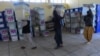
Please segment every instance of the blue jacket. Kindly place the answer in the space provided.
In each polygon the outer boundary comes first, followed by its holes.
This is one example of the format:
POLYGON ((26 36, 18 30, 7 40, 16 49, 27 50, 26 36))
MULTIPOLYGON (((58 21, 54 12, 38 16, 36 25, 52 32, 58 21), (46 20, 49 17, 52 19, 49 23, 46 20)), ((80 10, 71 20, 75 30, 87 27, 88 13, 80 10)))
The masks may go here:
POLYGON ((54 28, 61 28, 61 20, 64 18, 62 17, 60 15, 59 16, 56 10, 53 11, 53 16, 54 28))

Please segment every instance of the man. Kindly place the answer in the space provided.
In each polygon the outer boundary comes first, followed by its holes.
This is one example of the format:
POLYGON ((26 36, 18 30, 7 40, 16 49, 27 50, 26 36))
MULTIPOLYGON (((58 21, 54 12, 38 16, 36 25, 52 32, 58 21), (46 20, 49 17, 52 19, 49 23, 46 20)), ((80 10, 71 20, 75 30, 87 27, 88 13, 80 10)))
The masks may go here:
POLYGON ((88 12, 87 10, 87 14, 84 18, 85 26, 84 32, 84 36, 87 41, 88 45, 92 39, 93 31, 94 33, 93 27, 92 23, 93 25, 93 15, 91 9, 89 8, 88 12))
POLYGON ((59 15, 61 14, 58 14, 57 8, 56 6, 53 12, 53 20, 54 24, 55 36, 55 41, 57 45, 55 48, 56 49, 57 49, 63 46, 62 38, 61 25, 61 19, 62 19, 64 18, 59 15))
MULTIPOLYGON (((37 48, 35 44, 32 39, 32 36, 30 28, 30 21, 28 20, 21 20, 24 22, 22 23, 23 25, 22 31, 24 39, 25 40, 29 41, 29 43, 32 48, 32 49, 36 49, 37 48)), ((25 49, 25 47, 23 46, 20 48, 25 49)), ((24 43, 21 44, 24 45, 24 43)))

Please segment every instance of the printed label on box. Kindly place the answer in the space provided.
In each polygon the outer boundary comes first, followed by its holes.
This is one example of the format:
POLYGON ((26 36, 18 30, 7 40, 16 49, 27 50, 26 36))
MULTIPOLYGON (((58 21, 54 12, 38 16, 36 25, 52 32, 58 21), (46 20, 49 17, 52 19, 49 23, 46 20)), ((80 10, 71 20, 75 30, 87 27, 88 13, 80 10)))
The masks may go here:
POLYGON ((7 16, 9 15, 13 15, 13 10, 11 9, 6 9, 5 12, 7 16))
POLYGON ((8 22, 14 22, 14 17, 12 16, 7 16, 6 18, 8 22))
POLYGON ((45 25, 45 21, 44 20, 40 20, 40 25, 45 25))
POLYGON ((2 36, 3 41, 9 41, 9 36, 5 35, 7 36, 2 36))
POLYGON ((3 29, 2 31, 1 29, 1 34, 3 35, 7 35, 8 33, 7 29, 3 29))
POLYGON ((11 29, 10 32, 11 35, 16 35, 17 34, 17 30, 15 29, 11 29))

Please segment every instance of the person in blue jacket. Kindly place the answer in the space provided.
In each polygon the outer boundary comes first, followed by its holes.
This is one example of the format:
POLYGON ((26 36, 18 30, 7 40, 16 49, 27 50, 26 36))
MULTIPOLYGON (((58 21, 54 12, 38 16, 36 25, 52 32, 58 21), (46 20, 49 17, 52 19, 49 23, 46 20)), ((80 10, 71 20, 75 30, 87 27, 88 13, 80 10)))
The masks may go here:
POLYGON ((63 47, 62 35, 61 28, 61 20, 64 18, 59 15, 61 14, 58 14, 57 9, 57 8, 56 6, 53 12, 53 19, 54 25, 55 37, 54 38, 57 45, 55 48, 55 49, 59 49, 59 48, 63 47))

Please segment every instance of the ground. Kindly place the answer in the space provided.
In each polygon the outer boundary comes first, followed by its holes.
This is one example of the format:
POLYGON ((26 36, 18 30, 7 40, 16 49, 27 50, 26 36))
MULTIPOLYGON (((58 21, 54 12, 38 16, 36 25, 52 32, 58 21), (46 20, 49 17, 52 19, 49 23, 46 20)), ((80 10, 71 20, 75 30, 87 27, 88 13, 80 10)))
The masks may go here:
MULTIPOLYGON (((71 34, 63 33, 63 37, 64 47, 60 49, 56 50, 54 49, 55 45, 54 39, 53 36, 55 35, 51 34, 50 33, 49 37, 37 37, 36 36, 35 41, 37 45, 37 49, 33 50, 28 46, 27 47, 25 50, 20 49, 21 45, 22 46, 19 41, 15 42, 0 42, 0 56, 100 56, 100 36, 99 34, 95 34, 94 33, 93 38, 90 44, 86 44, 86 40, 84 38, 82 34, 71 34)), ((26 42, 25 46, 27 44, 26 42)))

